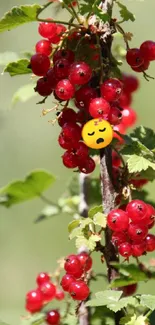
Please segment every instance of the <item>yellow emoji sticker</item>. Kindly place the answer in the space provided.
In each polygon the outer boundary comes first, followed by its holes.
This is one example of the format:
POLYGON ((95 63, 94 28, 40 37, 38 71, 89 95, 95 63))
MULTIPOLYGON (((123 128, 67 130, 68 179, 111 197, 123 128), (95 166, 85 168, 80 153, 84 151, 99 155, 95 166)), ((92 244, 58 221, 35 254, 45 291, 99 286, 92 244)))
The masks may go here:
POLYGON ((85 124, 82 130, 82 137, 84 141, 87 146, 93 149, 100 149, 105 147, 109 145, 111 142, 113 138, 113 130, 110 124, 110 123, 105 120, 101 119, 92 119, 85 124))

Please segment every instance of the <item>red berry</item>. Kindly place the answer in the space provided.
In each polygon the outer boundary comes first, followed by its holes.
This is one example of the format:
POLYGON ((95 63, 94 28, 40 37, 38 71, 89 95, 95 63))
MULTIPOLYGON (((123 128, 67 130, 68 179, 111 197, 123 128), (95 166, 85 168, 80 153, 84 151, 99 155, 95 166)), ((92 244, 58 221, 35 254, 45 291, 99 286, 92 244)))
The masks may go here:
POLYGON ((82 267, 84 271, 89 271, 91 269, 92 265, 92 259, 90 255, 84 252, 81 253, 77 255, 77 256, 81 264, 81 268, 82 267))
POLYGON ((121 160, 118 154, 114 151, 112 153, 112 166, 115 167, 120 167, 121 163, 121 160))
POLYGON ((41 77, 43 78, 38 79, 37 84, 35 88, 35 91, 39 93, 39 95, 44 96, 44 97, 48 96, 52 93, 52 89, 50 84, 47 78, 45 77, 41 77))
POLYGON ((140 51, 141 50, 137 48, 134 48, 130 49, 127 51, 126 58, 127 63, 131 66, 136 68, 137 67, 141 66, 144 62, 144 59, 140 51))
POLYGON ((155 224, 155 220, 154 220, 148 225, 148 229, 152 229, 153 228, 155 224))
POLYGON ((31 68, 34 74, 38 76, 44 76, 47 72, 50 66, 50 60, 48 56, 44 54, 38 53, 34 54, 31 58, 31 61, 30 62, 31 68))
POLYGON ((41 53, 46 55, 48 56, 50 55, 52 51, 52 47, 50 41, 48 40, 41 40, 37 42, 36 47, 36 51, 37 53, 41 53))
POLYGON ((64 133, 60 133, 58 140, 60 146, 64 149, 66 149, 70 151, 71 150, 77 146, 78 144, 79 143, 75 140, 77 139, 73 139, 65 138, 63 134, 64 133))
POLYGON ((115 209, 110 212, 107 217, 107 223, 110 229, 112 229, 114 231, 124 231, 128 229, 129 223, 129 218, 127 214, 127 213, 120 209, 115 209))
MULTIPOLYGON (((114 126, 113 130, 119 132, 121 134, 125 134, 126 130, 125 126, 124 125, 120 123, 120 124, 114 126)), ((124 143, 124 139, 118 134, 115 132, 114 133, 114 138, 118 139, 119 143, 122 144, 124 143)))
POLYGON ((61 49, 63 50, 59 50, 54 54, 53 59, 53 61, 54 65, 56 61, 61 59, 65 59, 69 61, 71 65, 71 63, 73 63, 75 55, 74 54, 71 50, 67 50, 61 49))
POLYGON ((138 244, 133 244, 132 247, 132 256, 137 257, 141 256, 146 250, 146 244, 147 243, 143 242, 138 244))
POLYGON ((29 291, 26 296, 26 306, 25 306, 28 311, 32 313, 38 312, 42 309, 43 305, 42 295, 39 289, 34 290, 30 291, 29 291))
POLYGON ((60 313, 56 310, 50 310, 46 315, 46 322, 50 325, 56 325, 60 324, 60 313))
POLYGON ((62 133, 63 131, 64 138, 68 139, 72 139, 76 140, 77 143, 81 138, 81 130, 80 126, 75 123, 69 122, 68 122, 64 124, 62 128, 62 133))
POLYGON ((63 154, 62 159, 63 163, 65 167, 70 168, 74 168, 78 166, 78 160, 76 156, 73 152, 67 151, 63 154))
POLYGON ((133 70, 137 72, 142 72, 148 69, 149 65, 150 65, 150 61, 144 61, 144 63, 138 67, 131 67, 132 69, 133 70))
POLYGON ((76 123, 77 118, 77 114, 76 113, 73 109, 67 108, 68 109, 64 109, 60 114, 60 117, 58 117, 58 122, 61 127, 66 123, 71 122, 76 123))
POLYGON ((69 289, 70 294, 74 300, 86 300, 88 298, 89 294, 90 293, 89 288, 85 282, 80 280, 78 281, 72 282, 69 289))
POLYGON ((78 165, 79 169, 79 171, 83 173, 88 174, 92 173, 94 170, 96 165, 95 164, 94 160, 90 157, 89 156, 86 160, 85 158, 85 161, 81 161, 78 165))
POLYGON ((55 76, 57 79, 64 79, 64 78, 68 77, 69 70, 70 64, 68 60, 64 59, 59 59, 61 60, 57 60, 54 66, 54 70, 55 76))
POLYGON ((123 290, 123 294, 124 296, 128 296, 132 295, 136 292, 137 288, 137 284, 135 284, 137 283, 126 286, 120 288, 120 290, 123 290))
POLYGON ((77 147, 76 145, 75 149, 73 149, 75 154, 77 155, 79 161, 81 162, 82 161, 86 161, 84 160, 88 159, 88 155, 89 151, 88 147, 84 144, 86 143, 80 142, 78 142, 77 147))
POLYGON ((81 125, 85 124, 86 120, 86 112, 84 110, 80 110, 79 112, 78 110, 76 117, 77 115, 77 122, 83 124, 81 125))
POLYGON ((121 244, 120 245, 118 249, 119 252, 121 256, 125 257, 127 258, 131 256, 132 252, 132 247, 130 243, 126 242, 125 242, 121 244))
POLYGON ((49 38, 49 39, 53 37, 55 35, 57 28, 56 24, 51 22, 52 23, 42 22, 38 24, 40 25, 39 26, 38 31, 41 36, 45 38, 49 38))
POLYGON ((117 246, 121 246, 119 245, 125 242, 127 242, 127 235, 123 232, 114 232, 112 236, 112 241, 113 245, 117 246))
POLYGON ((40 286, 45 283, 49 281, 50 281, 50 275, 49 277, 48 273, 42 272, 40 273, 39 273, 36 279, 36 281, 38 285, 39 286, 40 286))
POLYGON ((67 100, 71 99, 74 95, 75 90, 74 87, 70 81, 66 79, 62 79, 64 80, 59 81, 57 85, 56 84, 55 92, 58 98, 62 100, 67 100))
POLYGON ((80 261, 79 260, 77 256, 75 255, 70 255, 65 259, 66 261, 64 265, 64 268, 68 274, 70 274, 77 278, 80 278, 83 272, 80 261))
POLYGON ((143 186, 148 183, 148 180, 144 179, 133 179, 129 182, 132 184, 133 184, 133 186, 137 188, 141 188, 143 186))
POLYGON ((68 292, 69 290, 69 288, 72 282, 76 282, 75 281, 74 275, 73 277, 71 274, 65 274, 62 278, 61 283, 61 287, 62 285, 63 290, 68 292))
POLYGON ((145 60, 146 60, 150 61, 155 60, 155 42, 148 40, 144 42, 143 42, 140 47, 140 51, 145 60))
MULTIPOLYGON (((135 92, 139 87, 139 81, 137 77, 133 75, 131 75, 123 74, 123 78, 124 90, 127 94, 130 93, 135 92)), ((126 106, 130 105, 128 104, 129 105, 124 105, 126 106)))
POLYGON ((40 289, 42 293, 42 297, 45 302, 51 301, 51 300, 55 298, 56 292, 56 288, 54 284, 50 282, 45 282, 47 283, 43 283, 40 287, 40 289))
POLYGON ((56 26, 57 26, 56 34, 51 38, 50 37, 50 42, 54 44, 58 44, 60 42, 61 38, 61 36, 65 33, 66 29, 66 28, 65 26, 61 24, 57 24, 56 26))
POLYGON ((83 62, 76 62, 71 65, 69 73, 69 79, 73 85, 82 85, 87 83, 91 78, 92 74, 92 70, 90 66, 87 63, 83 62))
POLYGON ((84 86, 82 87, 75 92, 75 104, 79 109, 88 108, 91 100, 96 97, 97 97, 97 93, 95 89, 88 86, 84 86))
POLYGON ((147 235, 145 241, 146 239, 146 250, 147 252, 151 252, 155 250, 155 235, 151 234, 149 234, 147 235))
POLYGON ((100 97, 98 98, 96 98, 92 99, 89 105, 89 111, 90 115, 94 118, 99 118, 101 117, 105 119, 106 118, 107 118, 110 111, 110 104, 104 99, 100 97))
POLYGON ((116 101, 120 96, 123 89, 123 84, 120 80, 113 78, 109 78, 111 79, 107 79, 103 84, 102 83, 100 88, 101 92, 101 96, 105 98, 106 100, 110 102, 112 101, 116 101))
POLYGON ((122 114, 120 110, 115 106, 112 106, 109 113, 108 120, 110 123, 110 124, 115 125, 117 125, 121 123, 122 118, 122 114))
POLYGON ((152 225, 153 221, 154 223, 155 217, 155 210, 153 206, 149 204, 147 204, 147 215, 148 225, 152 225))
POLYGON ((49 82, 52 89, 55 89, 56 86, 59 81, 60 80, 56 78, 55 73, 53 68, 50 68, 47 73, 46 75, 48 82, 49 82))
POLYGON ((127 107, 128 108, 124 108, 122 111, 122 123, 123 123, 125 127, 131 127, 136 123, 137 119, 137 115, 135 111, 131 108, 127 107))
POLYGON ((131 93, 127 92, 126 93, 123 89, 123 93, 122 91, 120 98, 119 96, 119 103, 120 107, 125 107, 130 105, 132 101, 132 98, 131 93))
POLYGON ((144 204, 146 203, 140 200, 136 199, 128 203, 126 210, 126 212, 127 212, 130 219, 135 223, 140 222, 146 219, 147 217, 147 213, 148 209, 147 208, 147 204, 144 204))
POLYGON ((128 230, 128 235, 131 240, 136 243, 141 243, 142 239, 143 241, 147 235, 148 231, 148 230, 147 226, 143 225, 130 223, 128 230))
POLYGON ((57 289, 55 298, 60 301, 64 299, 65 295, 63 291, 62 290, 58 290, 57 289))

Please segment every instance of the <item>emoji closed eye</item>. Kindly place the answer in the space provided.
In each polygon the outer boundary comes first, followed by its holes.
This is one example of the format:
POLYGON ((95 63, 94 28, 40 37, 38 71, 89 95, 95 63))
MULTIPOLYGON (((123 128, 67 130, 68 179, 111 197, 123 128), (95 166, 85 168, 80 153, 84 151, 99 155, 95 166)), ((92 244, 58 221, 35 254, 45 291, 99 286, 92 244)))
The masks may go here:
POLYGON ((107 129, 105 128, 101 129, 98 130, 101 132, 103 132, 107 129))
POLYGON ((95 134, 94 130, 92 133, 88 133, 89 136, 93 136, 95 134))

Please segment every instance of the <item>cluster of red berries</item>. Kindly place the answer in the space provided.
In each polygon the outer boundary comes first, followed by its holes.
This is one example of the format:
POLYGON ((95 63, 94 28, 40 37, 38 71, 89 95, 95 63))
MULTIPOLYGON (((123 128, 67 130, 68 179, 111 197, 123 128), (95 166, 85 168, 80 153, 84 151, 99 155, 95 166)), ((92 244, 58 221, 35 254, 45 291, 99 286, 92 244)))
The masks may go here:
POLYGON ((62 277, 61 284, 63 290, 69 292, 71 296, 74 300, 81 300, 79 301, 85 300, 88 298, 90 291, 88 286, 84 280, 85 278, 86 280, 87 272, 91 269, 92 265, 92 259, 87 253, 83 252, 77 255, 70 255, 65 259, 65 263, 64 268, 66 272, 66 274, 62 277))
MULTIPOLYGON (((63 291, 55 286, 51 281, 50 278, 49 274, 44 272, 42 272, 37 276, 36 280, 38 287, 35 289, 28 292, 26 296, 26 305, 25 307, 31 314, 41 311, 43 307, 54 299, 61 300, 63 300, 65 296, 63 291)), ((50 325, 58 325, 60 321, 60 315, 58 311, 56 310, 49 310, 51 311, 47 312, 45 318, 46 322, 50 325)))
POLYGON ((148 230, 154 226, 155 212, 154 207, 140 200, 132 200, 131 202, 119 209, 115 209, 110 212, 107 217, 107 223, 109 227, 113 232, 112 239, 113 244, 118 247, 118 252, 119 250, 120 255, 128 259, 131 256, 138 257, 147 252, 151 252, 155 250, 155 236, 152 234, 148 234, 148 230))
POLYGON ((155 60, 155 42, 148 40, 141 44, 140 48, 133 48, 128 50, 126 56, 127 63, 129 64, 134 71, 139 72, 143 72, 149 68, 150 62, 151 61, 155 60))

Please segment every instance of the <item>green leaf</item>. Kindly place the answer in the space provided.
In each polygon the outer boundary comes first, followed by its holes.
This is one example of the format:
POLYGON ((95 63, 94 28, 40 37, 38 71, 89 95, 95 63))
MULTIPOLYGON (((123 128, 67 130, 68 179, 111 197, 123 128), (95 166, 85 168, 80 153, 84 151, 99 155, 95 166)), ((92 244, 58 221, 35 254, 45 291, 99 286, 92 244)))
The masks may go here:
POLYGON ((124 325, 128 324, 129 321, 131 321, 132 316, 130 315, 123 317, 120 319, 120 321, 119 325, 124 325))
POLYGON ((48 205, 50 206, 46 206, 41 213, 35 220, 35 221, 33 222, 38 223, 42 221, 44 221, 54 216, 56 216, 61 212, 59 206, 55 205, 48 205))
POLYGON ((99 212, 103 212, 103 207, 101 204, 100 206, 96 206, 92 208, 88 211, 88 214, 89 218, 93 218, 96 213, 99 212))
POLYGON ((86 237, 82 236, 78 236, 75 243, 77 249, 81 248, 83 246, 87 248, 89 249, 87 250, 93 251, 95 249, 96 245, 96 241, 102 240, 101 239, 101 237, 96 235, 92 235, 87 239, 86 237))
POLYGON ((84 237, 82 231, 83 230, 79 227, 78 227, 74 229, 73 229, 69 236, 69 239, 72 240, 72 239, 80 236, 81 238, 81 235, 83 239, 84 237))
POLYGON ((68 224, 68 232, 71 233, 74 229, 78 227, 80 223, 80 220, 74 220, 68 224))
POLYGON ((83 229, 88 225, 93 223, 93 220, 92 219, 88 217, 89 218, 81 218, 80 221, 80 228, 83 229))
MULTIPOLYGON (((127 163, 128 167, 130 173, 140 173, 141 171, 145 171, 150 168, 152 168, 155 172, 155 163, 154 163, 147 159, 141 156, 139 156, 134 154, 132 155, 127 159, 127 163)), ((154 173, 153 174, 154 176, 154 173)))
POLYGON ((110 288, 118 288, 120 287, 129 285, 137 283, 137 280, 132 279, 134 278, 130 278, 127 276, 123 276, 121 275, 120 277, 113 280, 110 285, 110 288))
POLYGON ((141 295, 140 298, 140 302, 142 306, 143 304, 143 306, 148 308, 153 311, 154 309, 155 311, 155 296, 151 295, 141 295))
POLYGON ((46 171, 42 170, 36 170, 27 175, 24 181, 15 181, 11 183, 5 187, 1 189, 0 190, 0 195, 8 200, 0 202, 0 204, 5 205, 3 206, 9 207, 14 204, 20 203, 27 200, 31 199, 35 197, 40 196, 41 193, 48 188, 53 184, 55 180, 54 176, 46 171))
POLYGON ((121 318, 120 323, 120 325, 146 325, 146 317, 142 315, 137 317, 138 316, 134 315, 132 316, 128 316, 121 318))
POLYGON ((95 294, 96 298, 97 299, 92 299, 87 302, 86 301, 86 306, 106 306, 111 303, 113 303, 119 301, 120 298, 123 292, 122 291, 106 290, 104 291, 102 291, 95 294))
POLYGON ((145 273, 141 270, 140 270, 138 265, 132 264, 125 264, 111 263, 115 268, 119 270, 119 273, 124 274, 122 275, 127 276, 129 277, 137 282, 140 281, 144 281, 148 279, 148 277, 146 273, 145 273))
POLYGON ((4 72, 8 72, 10 75, 10 76, 14 76, 19 75, 32 73, 32 70, 28 67, 30 62, 28 61, 30 60, 25 59, 21 59, 16 62, 12 62, 7 65, 4 70, 4 72))
POLYGON ((135 17, 132 12, 129 11, 126 6, 121 3, 118 1, 116 1, 116 2, 120 9, 120 14, 123 20, 121 22, 127 21, 130 20, 133 21, 131 22, 135 21, 135 17))
POLYGON ((20 87, 15 93, 13 96, 12 101, 13 105, 14 104, 18 102, 23 102, 23 103, 29 100, 37 95, 37 94, 34 90, 34 84, 30 83, 20 87))
POLYGON ((136 299, 133 297, 126 297, 121 299, 117 302, 115 302, 107 305, 107 307, 111 310, 116 313, 117 312, 126 307, 129 305, 135 306, 136 304, 136 299))
POLYGON ((96 4, 93 8, 93 12, 100 20, 104 22, 108 22, 110 20, 110 16, 106 13, 102 11, 104 10, 101 10, 96 4))
POLYGON ((44 7, 36 4, 33 5, 27 5, 18 7, 14 7, 8 12, 4 15, 0 21, 0 32, 11 30, 25 23, 32 22, 37 20, 37 15, 39 11, 44 7))
POLYGON ((7 52, 0 53, 0 65, 3 66, 4 66, 8 64, 13 61, 17 61, 19 59, 19 55, 16 53, 15 52, 11 52, 7 51, 7 52))
POLYGON ((97 225, 101 226, 101 227, 105 228, 107 223, 106 218, 106 217, 103 213, 99 212, 98 212, 94 215, 93 220, 94 224, 97 225))
POLYGON ((136 138, 146 147, 151 150, 153 150, 155 147, 155 132, 151 129, 147 127, 142 126, 138 126, 140 127, 135 128, 130 135, 132 137, 136 138))

